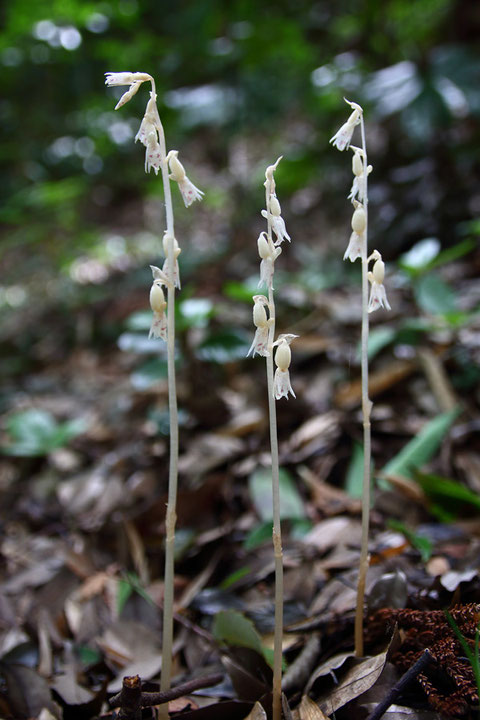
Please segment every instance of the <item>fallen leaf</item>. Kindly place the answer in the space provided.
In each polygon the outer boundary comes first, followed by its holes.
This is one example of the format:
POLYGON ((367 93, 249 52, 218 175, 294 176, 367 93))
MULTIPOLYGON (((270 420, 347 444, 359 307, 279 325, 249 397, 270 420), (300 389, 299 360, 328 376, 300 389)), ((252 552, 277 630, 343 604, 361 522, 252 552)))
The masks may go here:
MULTIPOLYGON (((342 678, 342 673, 338 673, 338 683, 319 698, 318 703, 324 712, 331 714, 355 698, 359 697, 373 685, 379 677, 385 665, 387 653, 386 651, 377 655, 363 659, 359 659, 346 656, 337 656, 340 668, 348 658, 348 668, 342 678)), ((324 663, 314 674, 314 680, 310 688, 314 691, 318 679, 330 673, 335 667, 333 658, 329 663, 324 663)))
POLYGON ((329 720, 327 716, 323 712, 317 703, 314 702, 308 695, 304 695, 298 709, 298 716, 299 720, 329 720))

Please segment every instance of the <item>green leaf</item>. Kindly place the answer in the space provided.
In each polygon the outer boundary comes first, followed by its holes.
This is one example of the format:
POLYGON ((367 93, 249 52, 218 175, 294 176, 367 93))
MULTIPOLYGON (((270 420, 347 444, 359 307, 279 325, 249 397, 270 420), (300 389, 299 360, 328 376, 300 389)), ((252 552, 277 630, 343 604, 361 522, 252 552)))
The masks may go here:
POLYGON ((456 309, 455 295, 449 285, 438 275, 432 272, 419 278, 416 282, 414 290, 417 303, 422 310, 430 314, 437 315, 443 315, 449 313, 454 313, 456 309))
POLYGON ((209 320, 214 313, 214 309, 213 302, 207 298, 189 298, 178 304, 178 308, 177 331, 180 331, 192 328, 206 328, 209 320))
MULTIPOLYGON (((395 329, 387 326, 383 326, 373 330, 369 333, 368 344, 368 359, 370 360, 395 339, 397 333, 395 329)), ((360 347, 359 352, 360 354, 360 347)))
POLYGON ((453 410, 440 415, 426 425, 415 438, 414 438, 388 463, 384 467, 381 474, 388 477, 390 475, 398 475, 406 477, 412 477, 413 471, 426 463, 433 457, 446 434, 461 410, 457 408, 453 410))
POLYGON ((57 448, 62 447, 75 437, 85 430, 85 422, 81 419, 73 420, 58 424, 51 414, 45 410, 31 409, 16 414, 10 417, 7 422, 7 429, 13 440, 12 444, 3 448, 5 454, 17 456, 40 456, 45 455, 57 448))
POLYGON ((252 297, 256 294, 263 294, 257 289, 258 277, 257 277, 243 283, 233 281, 229 281, 223 286, 222 291, 224 296, 236 301, 248 303, 253 303, 252 297))
POLYGON ((401 268, 414 275, 426 269, 439 254, 441 246, 440 241, 436 238, 425 238, 416 243, 411 249, 400 257, 399 264, 401 268))
POLYGON ((464 485, 451 479, 442 477, 435 474, 427 474, 416 472, 414 476, 415 481, 419 484, 427 495, 436 499, 437 503, 441 500, 448 510, 452 508, 452 503, 466 503, 480 509, 480 495, 474 492, 464 485))
POLYGON ((238 611, 232 610, 223 610, 216 614, 213 624, 212 631, 215 638, 218 642, 234 646, 246 647, 254 650, 263 655, 261 638, 252 621, 248 619, 238 611))
MULTIPOLYGON (((271 470, 262 468, 255 471, 249 478, 249 491, 252 502, 258 514, 263 521, 273 521, 272 492, 272 479, 271 470)), ((282 519, 289 518, 305 518, 305 510, 303 501, 298 491, 291 475, 285 470, 281 468, 279 472, 280 498, 280 516, 282 519)))
POLYGON ((133 387, 138 390, 146 390, 158 383, 160 379, 166 378, 168 374, 167 365, 167 361, 162 358, 155 357, 144 363, 129 376, 133 387))
POLYGON ((223 590, 227 590, 238 581, 249 575, 252 569, 248 566, 244 566, 235 571, 228 576, 223 580, 219 586, 223 590))
POLYGON ((134 333, 139 332, 144 332, 148 334, 151 325, 152 319, 152 310, 141 310, 133 313, 128 317, 125 323, 126 329, 134 333))
POLYGON ((427 269, 431 269, 439 267, 465 256, 477 246, 477 242, 472 238, 468 238, 463 241, 458 243, 450 248, 447 248, 439 253, 436 258, 432 260, 427 269))
POLYGON ((433 543, 430 538, 417 534, 400 521, 392 519, 387 522, 389 527, 404 534, 411 546, 418 550, 421 556, 422 562, 426 563, 431 558, 433 547, 433 543))
POLYGON ((122 578, 118 581, 117 598, 117 610, 120 615, 126 603, 133 592, 135 592, 149 604, 154 607, 156 605, 150 596, 142 586, 140 579, 134 572, 127 572, 124 578, 122 578))
POLYGON ((244 549, 250 551, 262 545, 272 538, 272 520, 269 520, 258 525, 249 532, 243 543, 244 549))
POLYGON ((363 493, 363 480, 364 470, 363 466, 364 456, 363 446, 358 443, 354 443, 353 447, 352 456, 347 471, 345 482, 345 490, 352 498, 361 498, 363 493))
POLYGON ((250 341, 248 336, 243 332, 231 330, 224 330, 211 333, 207 337, 196 349, 196 354, 201 360, 223 364, 245 358, 250 341))

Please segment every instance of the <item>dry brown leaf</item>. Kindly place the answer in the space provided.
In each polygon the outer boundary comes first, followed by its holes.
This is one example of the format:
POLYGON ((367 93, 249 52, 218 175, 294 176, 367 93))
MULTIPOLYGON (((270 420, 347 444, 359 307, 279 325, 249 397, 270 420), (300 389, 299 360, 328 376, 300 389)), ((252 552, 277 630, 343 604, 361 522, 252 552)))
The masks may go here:
POLYGON ((348 544, 352 546, 356 546, 360 544, 361 527, 359 521, 343 516, 339 516, 324 520, 316 524, 315 527, 304 536, 303 541, 306 545, 312 545, 320 552, 324 552, 329 549, 344 544, 348 539, 348 544))
POLYGON ((265 711, 261 704, 257 701, 254 705, 250 713, 246 716, 245 720, 266 720, 267 716, 265 711))
MULTIPOLYGON (((384 368, 370 374, 369 383, 369 396, 372 398, 400 382, 414 372, 417 367, 417 362, 409 360, 398 360, 391 362, 384 368)), ((334 401, 337 406, 343 409, 351 409, 360 403, 361 399, 361 379, 356 381, 343 384, 337 391, 334 396, 334 401)))
POLYGON ((308 695, 304 695, 298 709, 298 716, 299 720, 330 720, 323 712, 317 703, 314 702, 308 695))
POLYGON ((229 460, 231 460, 242 452, 244 448, 243 442, 239 439, 235 437, 230 437, 216 433, 209 433, 201 436, 191 442, 188 451, 179 458, 178 464, 179 472, 184 473, 192 478, 200 476, 229 460))
POLYGON ((326 713, 331 714, 352 700, 358 697, 368 690, 376 681, 379 677, 385 665, 387 653, 386 651, 375 656, 364 659, 349 659, 350 666, 343 678, 339 672, 340 678, 339 684, 334 687, 322 696, 318 702, 321 707, 326 713))

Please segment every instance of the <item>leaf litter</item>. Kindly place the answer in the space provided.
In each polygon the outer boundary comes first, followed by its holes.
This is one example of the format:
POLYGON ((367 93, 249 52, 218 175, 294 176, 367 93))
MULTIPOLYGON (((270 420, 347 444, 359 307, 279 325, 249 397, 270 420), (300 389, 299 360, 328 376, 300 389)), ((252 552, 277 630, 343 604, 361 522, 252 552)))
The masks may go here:
MULTIPOLYGON (((353 359, 350 320, 339 308, 352 300, 347 289, 323 308, 318 337, 298 342, 298 402, 279 404, 280 454, 284 470, 285 632, 285 716, 300 720, 367 717, 427 646, 437 655, 438 667, 417 677, 384 713, 389 720, 435 720, 449 716, 473 718, 479 697, 457 638, 444 618, 443 608, 449 608, 472 647, 479 618, 478 458, 472 442, 479 428, 478 392, 437 386, 462 370, 458 354, 477 352, 478 334, 473 325, 450 334, 447 354, 442 335, 420 330, 439 362, 396 358, 395 333, 384 337, 372 361, 373 447, 379 473, 372 518, 365 658, 353 657, 353 617, 359 549, 358 459, 353 449, 360 441, 358 367, 353 359), (462 411, 446 411, 442 398, 453 398, 462 411), (422 553, 419 538, 429 538, 429 559, 422 553), (449 369, 448 376, 438 372, 438 362, 449 369)), ((139 386, 130 381, 139 361, 134 351, 75 347, 61 364, 39 362, 32 349, 32 375, 22 380, 22 392, 12 390, 8 405, 30 416, 9 410, 0 445, 8 450, 0 461, 1 518, 0 661, 0 714, 6 718, 112 718, 107 700, 121 689, 123 676, 140 676, 145 690, 157 691, 160 667, 164 521, 168 455, 164 427, 166 392, 164 382, 139 386)), ((170 712, 191 720, 264 720, 270 713, 273 564, 269 538, 268 441, 264 419, 263 375, 235 357, 213 370, 205 359, 187 358, 180 372, 180 401, 183 412, 176 577, 174 686, 209 673, 220 673, 221 682, 170 701, 170 712), (201 386, 212 388, 208 406, 188 394, 201 386)))

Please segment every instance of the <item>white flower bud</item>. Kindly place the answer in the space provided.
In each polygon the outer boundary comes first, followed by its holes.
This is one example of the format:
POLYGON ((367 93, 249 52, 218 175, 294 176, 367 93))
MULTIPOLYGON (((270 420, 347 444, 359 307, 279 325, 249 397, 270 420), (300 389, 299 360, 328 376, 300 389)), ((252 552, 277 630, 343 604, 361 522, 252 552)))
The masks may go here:
POLYGON ((275 358, 275 362, 278 368, 283 371, 287 370, 289 368, 291 361, 291 352, 289 344, 283 340, 276 350, 275 358))
POLYGON ((374 264, 372 272, 373 280, 379 284, 383 284, 385 273, 385 266, 383 261, 379 258, 374 264))
POLYGON ((268 241, 263 231, 259 236, 257 242, 259 255, 261 259, 265 260, 271 257, 271 253, 268 241))
POLYGON ((278 217, 281 215, 281 207, 279 202, 276 196, 272 195, 271 194, 269 201, 269 207, 270 211, 273 216, 278 217))
POLYGON ((358 176, 362 174, 364 169, 364 165, 361 156, 360 158, 360 154, 357 150, 352 157, 352 171, 355 176, 358 176))
POLYGON ((158 314, 162 314, 165 310, 167 304, 166 303, 163 291, 159 281, 154 281, 151 288, 150 293, 150 305, 153 312, 158 314))
POLYGON ((186 175, 185 170, 182 164, 178 159, 178 151, 174 150, 168 153, 167 158, 169 165, 172 179, 179 183, 183 181, 186 175))
POLYGON ((351 224, 353 231, 360 235, 362 233, 363 233, 366 227, 366 214, 364 208, 360 205, 354 212, 352 217, 351 224))
POLYGON ((267 317, 264 305, 256 301, 253 308, 253 322, 256 327, 266 327, 268 323, 267 317))

